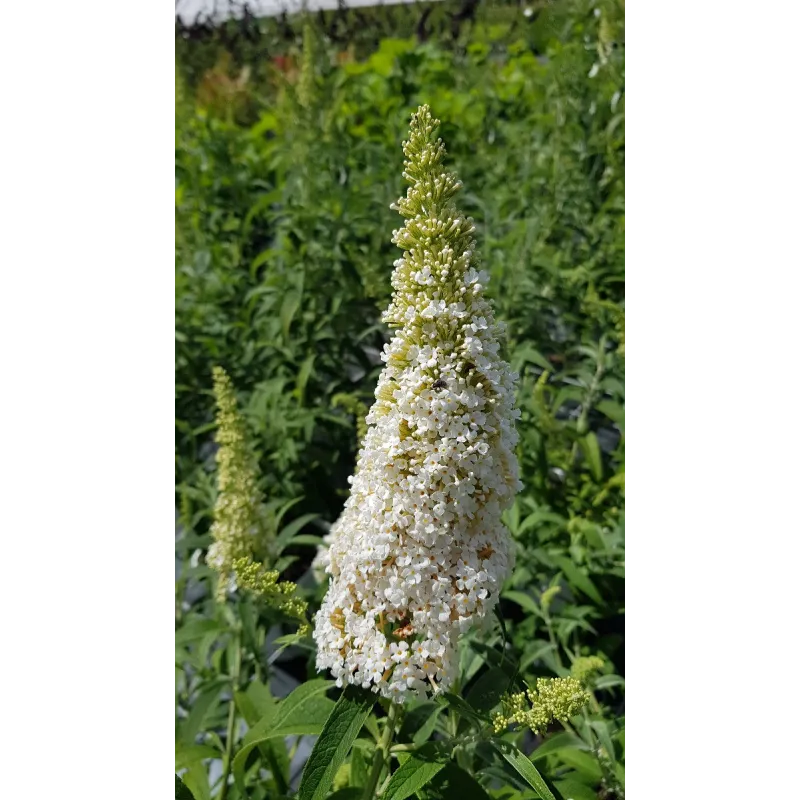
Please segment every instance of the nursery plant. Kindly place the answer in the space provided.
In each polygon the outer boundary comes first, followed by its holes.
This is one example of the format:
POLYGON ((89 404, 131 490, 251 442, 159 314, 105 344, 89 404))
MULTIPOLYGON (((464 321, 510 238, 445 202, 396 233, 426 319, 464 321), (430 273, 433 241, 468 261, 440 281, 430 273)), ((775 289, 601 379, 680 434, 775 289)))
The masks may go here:
MULTIPOLYGON (((305 24, 299 74, 239 83, 234 114, 179 78, 176 99, 176 512, 176 797, 212 800, 291 798, 613 798, 624 798, 624 296, 623 241, 624 94, 621 4, 613 0, 575 0, 550 28, 541 58, 524 26, 473 25, 463 48, 384 38, 366 58, 333 68, 326 37, 305 24), (403 172, 410 187, 399 201, 403 172)), ((541 40, 546 9, 533 25, 541 40)))
MULTIPOLYGON (((622 780, 612 767, 614 746, 586 706, 601 710, 591 691, 591 676, 605 665, 599 657, 575 660, 571 675, 528 679, 492 629, 502 627, 502 616, 493 614, 514 559, 512 536, 500 517, 520 487, 517 465, 513 373, 500 354, 504 333, 485 294, 488 275, 480 270, 473 222, 454 205, 461 181, 444 167, 445 148, 427 105, 412 115, 403 174, 412 186, 394 206, 407 221, 392 239, 403 251, 392 278, 393 295, 383 320, 396 331, 383 353, 384 362, 344 511, 327 536, 316 562, 330 578, 326 594, 313 622, 317 670, 332 675, 305 682, 279 702, 261 679, 257 647, 250 654, 252 674, 244 679, 245 647, 264 640, 257 619, 261 613, 297 620, 299 629, 281 640, 281 646, 307 644, 306 605, 291 582, 280 581, 276 561, 287 544, 298 541, 298 524, 278 534, 259 490, 254 459, 230 379, 220 367, 215 370, 219 483, 207 562, 217 573, 218 622, 200 627, 199 672, 222 626, 230 636, 224 652, 230 684, 219 797, 289 797, 286 742, 290 737, 318 734, 296 791, 300 800, 321 800, 326 797, 402 800, 414 794, 427 797, 518 795, 525 785, 547 800, 562 796, 558 787, 517 745, 526 732, 543 737, 535 760, 563 749, 598 754, 605 788, 621 798, 622 780), (240 715, 250 728, 237 745, 237 725, 240 715), (339 688, 335 704, 327 695, 339 688), (564 732, 547 735, 555 724, 564 732)), ((196 764, 209 750, 184 736, 177 763, 187 765, 180 791, 204 793, 196 764)), ((209 704, 219 698, 222 686, 209 689, 209 704)))

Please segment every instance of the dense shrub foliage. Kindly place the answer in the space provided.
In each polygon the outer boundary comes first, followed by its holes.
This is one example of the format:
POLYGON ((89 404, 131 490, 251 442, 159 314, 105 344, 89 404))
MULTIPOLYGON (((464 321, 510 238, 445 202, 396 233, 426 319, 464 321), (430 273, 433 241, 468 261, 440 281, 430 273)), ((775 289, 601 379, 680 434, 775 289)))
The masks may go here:
MULTIPOLYGON (((555 797, 623 797, 624 778, 623 678, 624 446, 624 41, 622 2, 585 1, 540 6, 530 19, 519 8, 495 19, 480 16, 456 39, 381 38, 370 50, 341 47, 316 25, 287 45, 284 60, 251 64, 217 46, 212 60, 202 54, 190 62, 192 43, 182 42, 176 73, 176 506, 178 510, 176 621, 176 768, 193 797, 284 797, 296 791, 311 734, 319 734, 340 692, 315 672, 313 644, 279 608, 244 594, 224 603, 215 602, 216 576, 205 563, 217 490, 213 367, 223 367, 235 388, 259 481, 274 568, 317 610, 326 586, 310 568, 317 544, 341 512, 389 333, 379 317, 389 300, 392 263, 401 255, 391 240, 401 221, 390 206, 404 191, 401 148, 411 111, 426 102, 439 119, 451 167, 465 184, 458 203, 472 218, 496 316, 509 328, 503 354, 520 375, 517 394, 521 491, 505 519, 515 540, 516 565, 502 592, 496 624, 467 637, 458 678, 447 697, 406 707, 397 740, 410 746, 457 737, 454 761, 432 772, 420 797, 536 797, 520 755, 528 752, 555 797), (481 738, 479 720, 526 719, 521 692, 546 698, 549 678, 584 680, 590 704, 570 721, 512 727, 493 745, 481 738)), ((330 790, 366 786, 380 729, 371 716, 340 763, 330 790)))

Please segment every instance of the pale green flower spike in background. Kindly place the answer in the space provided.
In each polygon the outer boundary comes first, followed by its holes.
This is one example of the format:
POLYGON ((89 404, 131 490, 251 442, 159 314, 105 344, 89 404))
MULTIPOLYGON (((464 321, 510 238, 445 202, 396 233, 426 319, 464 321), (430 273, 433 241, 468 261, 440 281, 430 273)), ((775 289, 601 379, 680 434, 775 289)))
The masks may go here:
POLYGON ((217 435, 218 493, 211 532, 214 541, 207 554, 207 563, 220 573, 217 588, 217 600, 223 603, 229 592, 237 588, 246 589, 270 606, 301 622, 300 636, 304 634, 308 627, 306 616, 307 603, 296 595, 295 583, 278 581, 279 573, 269 569, 257 559, 268 550, 268 527, 264 524, 261 511, 262 495, 258 488, 256 465, 248 447, 245 423, 238 410, 232 382, 222 368, 216 366, 213 371, 215 397, 217 405, 217 435))
POLYGON ((580 657, 575 660, 572 665, 571 672, 572 676, 584 683, 597 672, 598 672, 604 667, 605 663, 603 659, 597 656, 590 656, 588 657, 580 657))
POLYGON ((256 468, 251 454, 248 449, 245 424, 238 410, 232 382, 226 372, 221 367, 213 367, 214 391, 217 407, 217 437, 218 493, 211 532, 214 542, 209 549, 206 559, 208 564, 219 572, 217 598, 220 602, 235 585, 234 561, 244 558, 251 558, 257 551, 263 533, 259 513, 262 497, 257 485, 256 468))
POLYGON ((303 110, 308 111, 312 105, 315 93, 315 84, 316 62, 318 57, 315 30, 310 17, 306 15, 303 26, 303 43, 300 76, 297 87, 297 97, 299 105, 303 110))

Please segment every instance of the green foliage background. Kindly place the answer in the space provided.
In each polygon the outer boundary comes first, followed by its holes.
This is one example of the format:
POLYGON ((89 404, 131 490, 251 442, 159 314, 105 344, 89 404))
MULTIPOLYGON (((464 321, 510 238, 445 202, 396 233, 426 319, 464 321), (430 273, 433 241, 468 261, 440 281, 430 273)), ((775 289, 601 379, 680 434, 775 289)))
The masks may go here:
MULTIPOLYGON (((507 356, 521 376, 518 392, 521 476, 525 486, 506 519, 518 545, 517 566, 500 601, 504 627, 473 641, 462 664, 464 697, 497 665, 488 651, 493 646, 516 665, 515 679, 566 674, 578 656, 600 655, 606 663, 592 695, 595 751, 565 745, 541 761, 574 798, 622 796, 624 752, 623 704, 624 496, 624 5, 610 0, 533 4, 529 17, 519 7, 483 8, 458 34, 418 40, 410 24, 405 38, 354 36, 350 46, 337 44, 318 26, 304 55, 300 35, 288 41, 262 20, 262 39, 283 42, 279 59, 254 46, 233 51, 218 42, 179 42, 176 69, 176 504, 179 516, 176 639, 177 760, 184 782, 198 800, 221 792, 209 782, 208 760, 223 757, 228 737, 238 742, 240 719, 253 726, 274 705, 266 630, 286 620, 247 601, 226 608, 212 602, 211 575, 198 554, 207 546, 215 489, 212 366, 224 366, 239 393, 259 463, 269 519, 285 545, 278 566, 288 579, 298 581, 313 607, 323 592, 308 572, 315 544, 342 507, 358 447, 359 403, 371 404, 387 330, 378 321, 389 296, 389 276, 399 252, 389 239, 401 220, 388 206, 403 192, 401 147, 412 109, 425 102, 443 122, 440 133, 465 187, 459 201, 476 222, 481 255, 498 317, 508 324, 507 356), (239 693, 231 703, 231 678, 239 693)), ((271 777, 249 782, 249 797, 280 797, 292 789, 287 752, 273 741, 258 750, 271 777)), ((537 796, 509 770, 484 755, 481 782, 491 797, 537 796)), ((293 641, 288 669, 301 681, 314 676, 312 651, 293 641)), ((359 746, 345 766, 354 774, 364 767, 359 746)))

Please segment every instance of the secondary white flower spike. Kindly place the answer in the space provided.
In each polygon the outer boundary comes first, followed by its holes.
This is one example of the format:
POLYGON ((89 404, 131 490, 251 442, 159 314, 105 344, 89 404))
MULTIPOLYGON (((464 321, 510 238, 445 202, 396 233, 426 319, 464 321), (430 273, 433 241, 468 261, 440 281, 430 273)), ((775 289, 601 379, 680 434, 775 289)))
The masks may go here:
POLYGON ((393 241, 404 250, 392 276, 393 298, 383 320, 397 330, 382 356, 386 364, 377 387, 348 500, 331 533, 326 570, 333 578, 315 622, 318 670, 330 669, 339 685, 358 684, 402 703, 407 696, 423 697, 448 688, 456 675, 458 636, 490 613, 513 561, 512 541, 500 517, 519 489, 513 392, 516 376, 498 354, 501 330, 484 295, 487 274, 477 271, 473 222, 458 212, 452 201, 462 184, 442 166, 445 150, 427 105, 412 116, 409 140, 403 144, 405 177, 412 185, 394 207, 407 219, 404 228, 394 232, 393 241))

